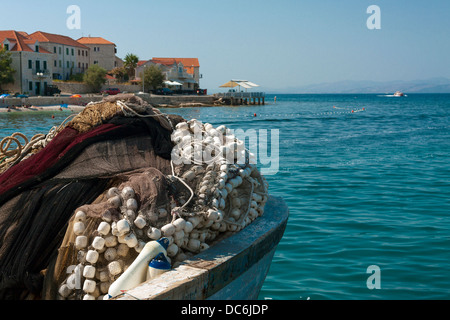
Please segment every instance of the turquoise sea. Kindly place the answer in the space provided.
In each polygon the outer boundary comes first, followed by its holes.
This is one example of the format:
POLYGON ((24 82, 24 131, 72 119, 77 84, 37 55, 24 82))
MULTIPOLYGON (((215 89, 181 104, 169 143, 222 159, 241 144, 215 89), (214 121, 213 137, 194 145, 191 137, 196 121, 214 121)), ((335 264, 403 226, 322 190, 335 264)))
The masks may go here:
MULTIPOLYGON (((269 95, 265 106, 170 109, 161 110, 217 125, 223 124, 233 129, 279 129, 279 171, 266 177, 270 185, 270 194, 284 198, 290 208, 290 217, 284 237, 279 245, 259 299, 287 300, 408 299, 419 300, 450 299, 450 147, 450 94, 413 94, 399 98, 383 95, 277 95, 276 104, 273 95, 269 95), (369 289, 367 282, 372 275, 379 276, 369 284, 380 284, 379 288, 369 289), (367 273, 370 266, 378 266, 379 273, 367 273)), ((0 138, 20 130, 30 137, 36 133, 45 133, 53 126, 58 125, 67 117, 68 113, 52 113, 45 112, 36 115, 0 114, 0 138)))

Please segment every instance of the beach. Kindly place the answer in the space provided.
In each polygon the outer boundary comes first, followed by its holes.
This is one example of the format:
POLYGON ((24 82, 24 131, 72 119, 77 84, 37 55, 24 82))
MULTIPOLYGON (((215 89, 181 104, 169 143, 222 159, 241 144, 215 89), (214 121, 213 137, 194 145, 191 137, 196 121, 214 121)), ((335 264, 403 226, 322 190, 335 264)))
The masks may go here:
POLYGON ((60 111, 67 111, 76 112, 76 113, 80 112, 85 108, 84 106, 70 105, 64 106, 64 107, 60 105, 53 105, 49 106, 41 106, 19 107, 0 107, 0 113, 16 112, 25 113, 32 113, 46 111, 50 111, 48 112, 55 111, 53 112, 60 111))
MULTIPOLYGON (((8 112, 15 111, 19 112, 34 111, 50 111, 59 110, 62 106, 66 106, 76 112, 83 110, 84 106, 91 102, 97 102, 102 100, 105 96, 102 95, 84 94, 75 99, 69 95, 65 96, 45 97, 13 98, 0 99, 0 112, 8 112), (21 106, 29 106, 29 108, 25 108, 21 106)), ((169 108, 198 107, 205 107, 217 105, 218 98, 212 95, 160 95, 137 93, 136 95, 154 107, 169 108)))

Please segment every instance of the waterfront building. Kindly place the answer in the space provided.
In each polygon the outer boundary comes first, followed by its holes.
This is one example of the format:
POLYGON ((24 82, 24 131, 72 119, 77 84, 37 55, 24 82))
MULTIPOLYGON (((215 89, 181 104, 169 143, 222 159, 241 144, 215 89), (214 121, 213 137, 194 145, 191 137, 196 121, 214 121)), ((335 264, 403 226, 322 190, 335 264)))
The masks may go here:
POLYGON ((182 86, 176 86, 176 89, 187 92, 192 92, 196 90, 200 87, 200 79, 203 77, 200 73, 200 66, 198 58, 154 58, 147 61, 140 61, 136 69, 136 78, 141 79, 144 70, 151 65, 155 65, 159 67, 164 75, 166 81, 180 83, 182 86))
POLYGON ((48 50, 44 46, 39 40, 29 37, 27 33, 10 30, 8 31, 0 31, 0 46, 5 48, 11 53, 12 63, 12 67, 15 71, 14 76, 14 83, 2 86, 2 89, 14 93, 18 93, 32 95, 43 95, 47 86, 52 84, 53 62, 54 55, 48 50))
POLYGON ((90 64, 90 48, 67 36, 66 36, 38 31, 29 35, 29 38, 38 40, 45 49, 53 54, 52 66, 53 70, 52 75, 53 79, 64 80, 69 80, 71 75, 81 74, 85 72, 90 64))
POLYGON ((90 65, 97 65, 109 71, 117 67, 123 67, 123 61, 116 56, 117 52, 117 49, 115 44, 101 37, 83 37, 77 40, 79 43, 89 48, 90 50, 90 65))

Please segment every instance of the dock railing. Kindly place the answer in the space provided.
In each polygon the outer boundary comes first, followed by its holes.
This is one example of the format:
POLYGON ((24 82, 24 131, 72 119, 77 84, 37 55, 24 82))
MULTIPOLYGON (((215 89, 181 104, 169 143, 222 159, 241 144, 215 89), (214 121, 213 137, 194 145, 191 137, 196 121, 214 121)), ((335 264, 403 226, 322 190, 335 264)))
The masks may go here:
POLYGON ((265 98, 265 93, 263 92, 229 92, 225 93, 219 93, 215 94, 216 97, 220 98, 224 98, 243 99, 248 99, 261 98, 265 98))
POLYGON ((221 99, 227 104, 236 105, 249 105, 251 104, 256 105, 265 104, 265 92, 228 92, 226 93, 219 93, 214 95, 216 98, 221 99))

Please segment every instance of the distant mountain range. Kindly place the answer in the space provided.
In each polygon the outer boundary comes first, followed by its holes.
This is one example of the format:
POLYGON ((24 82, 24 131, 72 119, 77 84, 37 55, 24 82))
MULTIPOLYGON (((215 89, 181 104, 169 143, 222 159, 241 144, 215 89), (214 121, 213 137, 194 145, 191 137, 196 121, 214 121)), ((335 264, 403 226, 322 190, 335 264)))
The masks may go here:
POLYGON ((383 93, 390 94, 400 91, 406 93, 450 93, 450 79, 444 78, 434 78, 426 80, 404 81, 391 81, 387 82, 367 81, 342 81, 330 83, 322 83, 295 87, 291 87, 280 90, 266 88, 264 91, 272 93, 304 93, 308 94, 333 93, 339 94, 372 93, 383 93))

